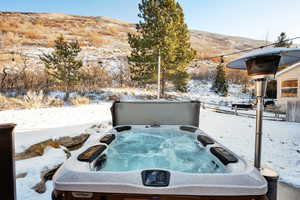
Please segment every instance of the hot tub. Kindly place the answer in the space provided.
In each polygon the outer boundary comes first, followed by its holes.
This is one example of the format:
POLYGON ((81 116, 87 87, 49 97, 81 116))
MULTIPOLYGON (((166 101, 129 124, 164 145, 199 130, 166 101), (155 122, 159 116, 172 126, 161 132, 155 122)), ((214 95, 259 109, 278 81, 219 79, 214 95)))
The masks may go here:
POLYGON ((66 161, 53 177, 54 187, 53 199, 61 200, 86 199, 122 199, 126 200, 137 199, 176 199, 180 200, 199 199, 213 200, 218 199, 264 199, 267 191, 267 183, 258 170, 248 164, 241 158, 226 148, 195 126, 189 124, 177 125, 161 125, 150 123, 152 124, 118 125, 97 140, 90 146, 79 152, 66 161))

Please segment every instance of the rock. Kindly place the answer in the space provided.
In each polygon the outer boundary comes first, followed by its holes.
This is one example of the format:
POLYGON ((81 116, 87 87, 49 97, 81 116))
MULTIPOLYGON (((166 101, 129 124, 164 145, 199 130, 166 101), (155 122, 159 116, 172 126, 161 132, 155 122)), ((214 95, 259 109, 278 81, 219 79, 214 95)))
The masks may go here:
POLYGON ((53 147, 54 148, 59 148, 59 144, 51 139, 44 141, 33 145, 31 146, 23 152, 21 153, 17 153, 15 157, 16 160, 21 160, 30 158, 43 155, 44 151, 45 148, 49 146, 53 147))
POLYGON ((298 154, 299 152, 300 154, 300 150, 296 150, 298 154))
POLYGON ((67 149, 71 151, 79 149, 85 142, 88 138, 89 138, 90 134, 81 134, 81 135, 73 137, 62 137, 60 138, 55 140, 55 142, 62 146, 66 147, 67 149))
POLYGON ((46 190, 46 186, 44 181, 41 181, 41 182, 37 184, 33 187, 31 188, 34 190, 38 193, 40 193, 40 194, 45 192, 46 190))
POLYGON ((38 156, 42 156, 46 147, 60 148, 62 146, 66 148, 70 151, 76 150, 80 148, 90 136, 89 134, 81 134, 81 135, 73 137, 63 137, 56 139, 55 140, 51 139, 35 144, 31 146, 23 152, 21 153, 17 153, 15 157, 15 160, 20 160, 32 158, 38 156))
POLYGON ((51 180, 52 180, 53 176, 55 173, 59 168, 62 164, 60 164, 51 169, 44 171, 41 173, 42 179, 46 181, 51 180))
POLYGON ((27 176, 27 172, 23 173, 21 173, 16 175, 16 179, 21 178, 23 178, 27 176))
POLYGON ((52 169, 46 170, 42 172, 41 173, 41 182, 37 183, 34 187, 31 188, 34 190, 38 193, 44 193, 46 190, 46 183, 48 180, 52 180, 53 176, 55 173, 59 168, 62 164, 61 164, 57 166, 52 169))

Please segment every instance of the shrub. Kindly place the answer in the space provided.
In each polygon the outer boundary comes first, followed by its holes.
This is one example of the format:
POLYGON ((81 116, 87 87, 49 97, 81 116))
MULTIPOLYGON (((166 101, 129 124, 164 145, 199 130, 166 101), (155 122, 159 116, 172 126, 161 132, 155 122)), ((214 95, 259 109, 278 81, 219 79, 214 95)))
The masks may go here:
POLYGON ((14 109, 18 107, 18 105, 17 105, 13 102, 13 98, 9 98, 5 96, 0 94, 0 110, 14 109))
POLYGON ((90 102, 89 98, 81 96, 75 96, 77 97, 70 98, 70 101, 72 105, 83 105, 90 104, 90 102))
POLYGON ((44 107, 44 102, 43 104, 44 98, 44 96, 42 91, 38 92, 28 91, 26 95, 22 98, 21 99, 15 98, 12 99, 12 103, 13 101, 18 107, 23 108, 29 108, 27 109, 35 108, 39 108, 44 107))
POLYGON ((0 110, 5 109, 6 109, 8 102, 6 97, 0 94, 0 110))
POLYGON ((64 102, 62 99, 51 97, 46 98, 44 99, 44 103, 46 106, 53 107, 59 107, 63 106, 64 102))

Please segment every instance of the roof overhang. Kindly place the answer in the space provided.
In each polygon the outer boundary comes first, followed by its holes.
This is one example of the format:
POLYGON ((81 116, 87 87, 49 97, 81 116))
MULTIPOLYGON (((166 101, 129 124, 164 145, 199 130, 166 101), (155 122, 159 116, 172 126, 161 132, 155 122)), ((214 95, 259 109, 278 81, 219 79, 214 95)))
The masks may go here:
POLYGON ((297 63, 285 68, 285 69, 282 70, 277 72, 275 76, 276 78, 281 75, 294 69, 299 67, 300 69, 300 62, 297 63))

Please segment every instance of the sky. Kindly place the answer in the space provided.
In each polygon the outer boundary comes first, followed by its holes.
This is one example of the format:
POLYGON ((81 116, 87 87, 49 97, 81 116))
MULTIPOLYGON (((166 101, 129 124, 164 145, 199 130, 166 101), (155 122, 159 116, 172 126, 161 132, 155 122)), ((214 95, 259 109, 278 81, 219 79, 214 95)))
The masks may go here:
MULTIPOLYGON (((274 41, 281 32, 286 32, 289 38, 300 36, 300 0, 177 0, 184 9, 186 22, 190 29, 196 29, 211 32, 229 35, 247 37, 256 39, 274 41)), ((138 4, 141 0, 0 0, 0 11, 45 12, 58 12, 81 15, 92 16, 105 16, 120 19, 132 23, 136 23, 140 20, 137 16, 138 12, 138 4)), ((298 39, 295 43, 300 43, 298 39)))

